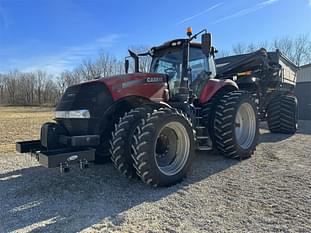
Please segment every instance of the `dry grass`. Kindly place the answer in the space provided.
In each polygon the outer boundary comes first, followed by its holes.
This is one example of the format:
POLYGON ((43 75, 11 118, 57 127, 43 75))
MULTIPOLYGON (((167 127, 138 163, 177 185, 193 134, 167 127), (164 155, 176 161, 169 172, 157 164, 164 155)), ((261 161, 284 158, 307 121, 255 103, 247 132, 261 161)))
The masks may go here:
POLYGON ((0 107, 0 153, 4 153, 11 152, 15 150, 15 142, 23 140, 30 140, 34 139, 39 138, 40 128, 43 123, 48 121, 52 121, 53 117, 52 108, 38 107, 0 107))

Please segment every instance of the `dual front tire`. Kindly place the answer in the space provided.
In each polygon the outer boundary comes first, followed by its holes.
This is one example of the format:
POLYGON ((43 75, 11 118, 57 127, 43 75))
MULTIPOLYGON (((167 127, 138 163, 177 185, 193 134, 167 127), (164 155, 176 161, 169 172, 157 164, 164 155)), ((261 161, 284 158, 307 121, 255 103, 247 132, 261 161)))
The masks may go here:
POLYGON ((119 122, 115 125, 115 129, 112 133, 112 138, 110 141, 110 149, 111 159, 114 165, 119 171, 122 174, 128 178, 132 178, 136 175, 136 171, 133 165, 133 160, 131 155, 133 152, 132 150, 133 138, 136 128, 142 119, 146 118, 147 114, 153 111, 152 107, 146 106, 142 106, 144 107, 139 107, 131 110, 125 113, 123 117, 120 118, 119 122))
POLYGON ((153 110, 145 107, 141 107, 132 110, 124 115, 116 126, 112 134, 111 147, 111 158, 116 168, 127 177, 131 178, 137 175, 145 183, 152 186, 168 186, 176 183, 182 180, 185 176, 190 167, 194 154, 194 135, 191 123, 185 115, 173 109, 165 108, 157 110, 153 110))
POLYGON ((132 156, 134 160, 134 166, 138 175, 144 183, 154 186, 166 186, 175 184, 184 178, 189 169, 193 159, 195 146, 193 129, 190 121, 181 113, 172 109, 160 109, 147 116, 138 127, 138 132, 134 135, 133 152, 132 156))

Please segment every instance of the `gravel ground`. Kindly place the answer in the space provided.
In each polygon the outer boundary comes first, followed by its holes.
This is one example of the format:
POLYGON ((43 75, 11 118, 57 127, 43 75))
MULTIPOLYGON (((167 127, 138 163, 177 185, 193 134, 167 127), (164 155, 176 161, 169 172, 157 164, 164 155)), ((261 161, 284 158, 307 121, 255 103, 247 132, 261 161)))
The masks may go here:
POLYGON ((261 130, 260 144, 254 156, 250 159, 242 161, 229 160, 217 155, 206 155, 202 153, 198 153, 191 172, 183 182, 170 188, 149 188, 137 180, 130 181, 120 176, 111 164, 96 166, 82 172, 77 169, 68 174, 60 175, 57 170, 50 170, 40 167, 37 162, 28 156, 18 154, 0 155, 0 232, 166 232, 311 232, 311 122, 301 122, 300 131, 294 136, 278 134, 271 134, 265 129, 261 130))

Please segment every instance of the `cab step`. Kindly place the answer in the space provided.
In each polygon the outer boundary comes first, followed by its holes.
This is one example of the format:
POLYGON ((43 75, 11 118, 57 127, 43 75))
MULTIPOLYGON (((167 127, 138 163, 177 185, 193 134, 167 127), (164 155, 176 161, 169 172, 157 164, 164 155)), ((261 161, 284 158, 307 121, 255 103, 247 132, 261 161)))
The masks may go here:
POLYGON ((207 136, 197 136, 196 138, 200 140, 205 140, 210 138, 207 136))
POLYGON ((212 150, 212 147, 208 146, 201 146, 197 147, 197 150, 202 151, 208 151, 212 150))

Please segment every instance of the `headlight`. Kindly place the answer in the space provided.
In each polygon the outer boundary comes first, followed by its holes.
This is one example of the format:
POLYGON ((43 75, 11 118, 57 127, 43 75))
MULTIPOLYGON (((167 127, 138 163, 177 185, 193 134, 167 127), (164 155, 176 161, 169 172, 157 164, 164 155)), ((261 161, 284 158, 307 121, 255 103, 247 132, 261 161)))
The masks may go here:
POLYGON ((90 114, 88 110, 74 110, 72 111, 55 111, 55 118, 73 118, 78 119, 76 118, 81 119, 88 119, 90 118, 90 114))

